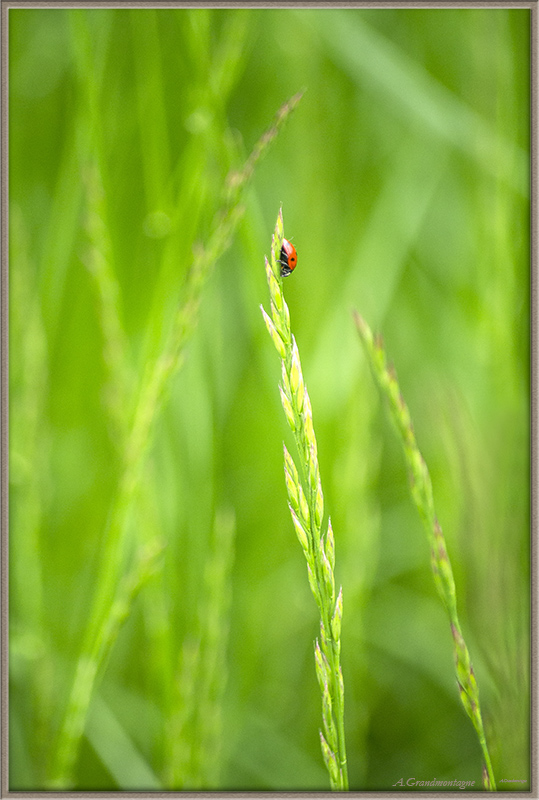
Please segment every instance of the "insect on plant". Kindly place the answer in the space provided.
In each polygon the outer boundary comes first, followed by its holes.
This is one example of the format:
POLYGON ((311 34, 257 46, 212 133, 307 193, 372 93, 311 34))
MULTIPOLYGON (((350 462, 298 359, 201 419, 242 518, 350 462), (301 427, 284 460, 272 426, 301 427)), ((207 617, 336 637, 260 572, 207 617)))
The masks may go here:
POLYGON ((295 248, 287 239, 283 239, 280 255, 279 263, 281 264, 280 271, 281 277, 285 277, 291 274, 291 273, 295 268, 297 264, 297 253, 295 248))

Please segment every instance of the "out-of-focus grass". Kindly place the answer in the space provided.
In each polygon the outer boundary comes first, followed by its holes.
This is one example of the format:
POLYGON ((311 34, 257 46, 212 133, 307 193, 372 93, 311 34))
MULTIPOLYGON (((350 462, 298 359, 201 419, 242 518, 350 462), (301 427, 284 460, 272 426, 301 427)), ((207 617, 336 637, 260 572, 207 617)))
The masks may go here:
POLYGON ((121 440, 146 369, 160 352, 198 243, 207 243, 228 171, 241 164, 281 103, 302 87, 308 88, 297 111, 255 173, 237 235, 203 290, 198 326, 161 412, 127 534, 130 553, 156 537, 166 548, 131 604, 91 702, 73 783, 85 789, 181 788, 183 779, 171 762, 185 736, 180 716, 190 642, 220 642, 200 649, 222 662, 227 684, 203 683, 208 718, 193 721, 189 781, 231 789, 326 789, 318 741, 319 699, 311 647, 317 631, 282 487, 282 439, 290 443, 274 389, 278 374, 257 309, 267 294, 261 261, 281 201, 300 262, 285 287, 317 424, 320 466, 335 530, 346 606, 342 630, 350 788, 387 789, 402 777, 481 780, 479 748, 454 690, 450 649, 401 462, 359 351, 349 312, 354 305, 385 335, 430 469, 438 512, 453 560, 463 630, 473 655, 496 778, 529 778, 529 242, 527 166, 529 127, 529 11, 524 9, 405 10, 10 9, 10 789, 44 788, 103 560, 104 535, 122 471, 121 440), (214 559, 214 523, 221 507, 234 508, 236 527, 229 617, 215 615, 220 632, 204 626, 205 578, 214 559), (192 773, 208 739, 211 713, 222 722, 219 762, 192 773))
POLYGON ((496 792, 496 785, 485 735, 480 706, 479 690, 468 650, 463 637, 457 610, 455 582, 444 535, 435 512, 432 485, 428 468, 418 448, 408 408, 400 390, 394 366, 387 361, 382 336, 374 336, 368 325, 358 313, 354 310, 354 321, 368 361, 382 396, 389 408, 390 416, 403 449, 409 478, 411 494, 426 533, 429 546, 431 565, 436 588, 449 619, 453 644, 455 668, 458 688, 463 706, 477 733, 483 756, 483 784, 486 789, 496 792))

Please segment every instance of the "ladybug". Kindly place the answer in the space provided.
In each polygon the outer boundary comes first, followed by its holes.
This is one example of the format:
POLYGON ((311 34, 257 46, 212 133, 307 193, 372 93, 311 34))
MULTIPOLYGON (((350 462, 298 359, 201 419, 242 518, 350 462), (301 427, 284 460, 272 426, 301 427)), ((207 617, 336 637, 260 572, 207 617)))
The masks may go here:
POLYGON ((279 262, 281 266, 280 274, 283 277, 290 275, 297 265, 297 255, 295 247, 287 240, 283 238, 279 262))

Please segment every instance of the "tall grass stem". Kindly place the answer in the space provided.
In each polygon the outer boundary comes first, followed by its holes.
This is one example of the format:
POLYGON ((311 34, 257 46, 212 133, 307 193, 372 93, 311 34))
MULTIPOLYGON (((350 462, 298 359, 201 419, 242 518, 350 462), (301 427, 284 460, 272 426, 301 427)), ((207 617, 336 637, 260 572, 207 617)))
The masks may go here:
POLYGON ((182 301, 178 306, 165 346, 154 362, 147 365, 141 384, 130 428, 125 438, 125 447, 122 458, 122 470, 104 538, 101 564, 88 624, 78 659, 68 702, 50 772, 50 785, 57 788, 71 785, 76 758, 96 678, 107 653, 101 645, 104 629, 108 628, 117 590, 131 546, 128 535, 132 507, 140 491, 146 459, 153 440, 153 432, 171 379, 183 363, 186 346, 196 326, 203 288, 214 264, 227 248, 243 212, 241 201, 244 189, 252 175, 258 161, 278 133, 285 120, 300 100, 301 94, 297 94, 279 109, 274 122, 257 143, 241 169, 229 175, 224 205, 215 213, 207 246, 198 248, 186 279, 182 301))
POLYGON ((449 618, 453 643, 456 674, 460 697, 465 710, 476 730, 484 760, 483 782, 486 789, 496 792, 496 785, 486 740, 480 707, 478 686, 458 617, 455 582, 444 536, 435 512, 432 485, 429 471, 418 447, 409 411, 401 393, 394 368, 388 364, 381 336, 374 337, 368 325, 358 312, 354 312, 354 320, 370 366, 381 393, 388 402, 390 414, 403 448, 409 475, 412 496, 426 532, 431 552, 431 563, 435 584, 449 618))
POLYGON ((341 626, 343 606, 342 588, 336 593, 334 573, 335 563, 335 542, 330 518, 324 526, 324 506, 311 404, 303 377, 298 347, 291 331, 289 310, 284 298, 282 278, 280 272, 280 256, 284 233, 283 219, 281 208, 272 240, 270 260, 264 260, 270 295, 271 316, 261 307, 268 331, 281 359, 282 379, 279 389, 286 418, 294 435, 298 453, 299 472, 289 451, 284 447, 285 479, 293 525, 307 561, 308 580, 320 613, 320 635, 315 644, 315 667, 322 697, 323 725, 320 735, 323 758, 329 774, 331 789, 336 790, 348 790, 348 778, 344 723, 344 685, 340 660, 341 650, 341 626))

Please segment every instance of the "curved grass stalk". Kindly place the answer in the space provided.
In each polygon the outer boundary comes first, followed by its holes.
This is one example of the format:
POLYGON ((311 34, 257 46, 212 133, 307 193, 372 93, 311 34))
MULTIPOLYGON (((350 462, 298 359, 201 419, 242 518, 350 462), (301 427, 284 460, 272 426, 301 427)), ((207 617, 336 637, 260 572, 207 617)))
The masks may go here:
POLYGON ((227 248, 244 209, 241 205, 243 192, 259 159, 276 136, 285 120, 301 98, 300 92, 286 102, 278 111, 274 122, 257 143, 242 168, 229 176, 226 200, 214 217, 208 244, 197 251, 185 284, 182 303, 178 305, 166 343, 159 356, 148 365, 142 380, 130 429, 121 433, 125 438, 121 476, 105 533, 100 570, 88 623, 79 655, 67 705, 60 729, 50 774, 49 786, 64 789, 72 783, 75 764, 97 676, 112 643, 111 637, 104 639, 103 631, 108 629, 118 589, 132 545, 128 532, 134 504, 139 493, 147 456, 153 440, 153 432, 172 377, 182 366, 187 344, 196 326, 203 288, 215 263, 227 248))
POLYGON ((483 782, 487 790, 496 791, 496 785, 484 730, 479 701, 479 692, 474 672, 458 618, 455 583, 443 533, 435 513, 432 486, 429 471, 417 444, 409 411, 400 391, 395 370, 388 364, 381 337, 374 337, 368 325, 356 310, 354 320, 372 371, 381 392, 387 398, 391 417, 402 444, 408 469, 412 495, 427 535, 431 552, 431 563, 436 587, 448 614, 453 642, 456 674, 461 701, 476 730, 484 759, 483 782))
POLYGON ((285 478, 293 524, 306 558, 309 583, 320 612, 320 639, 315 642, 315 666, 322 696, 323 728, 320 735, 323 758, 329 773, 331 789, 336 790, 348 790, 348 781, 344 726, 344 687, 340 660, 342 608, 342 587, 336 596, 334 576, 335 558, 334 538, 330 519, 323 533, 324 505, 310 399, 303 379, 298 348, 291 331, 289 310, 284 299, 279 263, 283 234, 282 209, 279 214, 272 242, 270 263, 265 259, 266 272, 270 293, 271 317, 261 308, 265 323, 282 362, 282 383, 279 388, 284 412, 295 439, 299 456, 301 478, 289 452, 284 446, 285 478))

